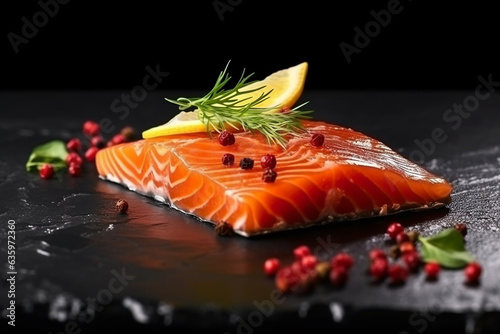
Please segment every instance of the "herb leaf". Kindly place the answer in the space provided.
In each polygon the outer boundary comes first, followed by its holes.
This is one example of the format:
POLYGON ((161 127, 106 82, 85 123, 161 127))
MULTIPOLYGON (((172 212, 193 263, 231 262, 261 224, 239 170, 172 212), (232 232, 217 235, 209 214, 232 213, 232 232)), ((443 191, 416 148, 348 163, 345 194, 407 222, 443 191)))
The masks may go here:
POLYGON ((427 238, 419 237, 422 246, 421 251, 422 256, 425 262, 436 261, 444 267, 453 268, 461 268, 474 260, 473 256, 466 251, 463 238, 460 232, 453 228, 450 228, 436 235, 427 238))
POLYGON ((53 140, 41 145, 35 147, 32 152, 26 164, 26 170, 29 172, 38 172, 42 165, 46 163, 51 163, 56 171, 67 167, 65 160, 68 153, 64 142, 60 140, 53 140))
POLYGON ((275 112, 283 106, 278 105, 270 107, 258 107, 260 103, 268 99, 272 91, 263 91, 254 101, 244 95, 246 94, 264 89, 264 86, 249 90, 244 88, 257 81, 248 81, 253 74, 245 76, 244 71, 234 88, 224 89, 231 78, 226 72, 228 65, 220 74, 213 88, 204 97, 187 98, 181 97, 176 100, 165 98, 168 102, 178 105, 180 110, 186 110, 193 107, 197 111, 199 120, 206 125, 207 131, 210 136, 210 127, 214 128, 218 133, 228 126, 236 129, 240 128, 245 131, 259 131, 265 136, 269 144, 278 144, 285 148, 287 143, 283 136, 289 134, 294 135, 304 131, 300 119, 311 119, 313 110, 297 110, 307 104, 306 102, 286 112, 275 112))

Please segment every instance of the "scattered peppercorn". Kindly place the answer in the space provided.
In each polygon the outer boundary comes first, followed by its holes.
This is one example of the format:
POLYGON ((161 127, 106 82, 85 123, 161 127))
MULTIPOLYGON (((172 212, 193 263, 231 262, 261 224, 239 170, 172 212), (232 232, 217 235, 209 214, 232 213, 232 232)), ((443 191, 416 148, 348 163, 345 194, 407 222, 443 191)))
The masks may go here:
POLYGON ((293 251, 294 256, 297 260, 301 260, 302 258, 306 256, 311 255, 311 251, 309 247, 305 245, 303 245, 296 247, 293 251))
POLYGON ((262 156, 260 161, 261 163, 262 168, 267 169, 273 169, 275 168, 277 163, 276 158, 274 155, 270 154, 266 154, 262 156))
POLYGON ((113 145, 116 145, 121 144, 126 142, 126 140, 125 136, 120 133, 116 134, 110 140, 113 145))
POLYGON ((354 260, 352 256, 346 253, 338 253, 332 258, 330 263, 333 269, 339 267, 344 267, 349 270, 352 266, 354 262, 354 260))
POLYGON ((381 281, 382 280, 387 276, 388 268, 388 260, 385 258, 379 257, 374 259, 370 265, 369 271, 371 276, 377 281, 381 281))
POLYGON ((277 273, 280 268, 280 263, 279 259, 275 258, 268 258, 264 263, 264 272, 269 276, 273 276, 277 273))
POLYGON ((126 126, 122 128, 120 132, 125 138, 127 142, 134 140, 135 136, 135 130, 133 127, 129 126, 126 126))
POLYGON ((418 269, 421 262, 418 252, 414 251, 415 252, 411 252, 403 253, 402 257, 407 266, 410 271, 414 272, 418 269))
POLYGON ((83 133, 87 135, 92 137, 96 135, 100 132, 100 127, 98 123, 94 121, 90 120, 87 121, 83 123, 83 133))
POLYGON ((417 251, 415 246, 412 242, 408 241, 404 242, 399 245, 399 250, 401 254, 410 253, 416 252, 417 251))
POLYGON ((396 238, 399 233, 404 232, 404 228, 403 227, 400 223, 396 222, 392 222, 387 228, 386 232, 389 236, 392 239, 396 239, 396 238))
POLYGON ((369 256, 372 261, 374 261, 377 259, 382 259, 386 260, 387 258, 387 254, 381 249, 376 248, 371 250, 370 249, 369 256))
POLYGON ((262 180, 267 183, 271 183, 275 182, 277 175, 276 171, 275 171, 272 169, 269 168, 264 171, 262 176, 262 180))
POLYGON ((94 162, 95 160, 96 155, 100 148, 92 146, 94 147, 89 147, 85 153, 85 159, 90 162, 94 162))
POLYGON ((235 143, 235 139, 234 135, 230 132, 226 130, 223 130, 218 136, 219 143, 223 146, 229 146, 234 144, 235 143))
POLYGON ((482 267, 479 263, 475 262, 472 262, 467 265, 464 270, 464 274, 466 279, 466 283, 470 284, 474 284, 478 283, 480 277, 482 272, 482 267))
POLYGON ((346 282, 348 278, 349 270, 347 267, 343 266, 340 266, 336 267, 332 267, 332 268, 329 274, 329 278, 331 283, 335 286, 339 287, 345 285, 346 282))
POLYGON ((401 252, 400 245, 396 245, 398 244, 391 246, 388 253, 390 257, 394 259, 398 258, 401 254, 401 252))
POLYGON ((127 202, 128 201, 122 200, 124 199, 119 199, 116 203, 115 205, 116 209, 118 212, 123 214, 127 212, 129 206, 127 202))
POLYGON ((222 236, 228 236, 233 234, 234 232, 232 227, 228 222, 224 221, 220 221, 216 223, 215 227, 215 231, 217 235, 222 236))
POLYGON ((81 164, 80 164, 73 162, 72 164, 71 162, 68 168, 68 172, 71 176, 76 177, 80 176, 81 174, 81 164))
POLYGON ((66 157, 65 161, 68 166, 72 164, 73 163, 81 165, 83 161, 83 160, 80 155, 76 152, 69 152, 66 157))
POLYGON ((465 237, 467 234, 467 228, 466 224, 462 223, 458 223, 454 225, 454 228, 458 231, 465 237))
POLYGON ((254 164, 254 160, 250 158, 245 158, 247 157, 240 159, 240 167, 245 170, 247 170, 252 169, 254 164))
POLYGON ((105 147, 105 142, 102 136, 98 135, 91 137, 91 145, 95 147, 101 148, 105 147))
POLYGON ((409 270, 402 265, 397 263, 393 263, 395 264, 390 265, 388 269, 388 275, 392 284, 395 285, 401 284, 405 282, 409 274, 409 270))
POLYGON ((409 241, 413 243, 416 243, 418 240, 419 235, 420 235, 418 231, 414 230, 407 232, 408 238, 409 236, 409 241))
POLYGON ((323 134, 313 134, 310 140, 310 144, 315 147, 320 147, 323 145, 324 141, 325 138, 323 134))
POLYGON ((323 261, 316 264, 315 270, 319 279, 324 280, 328 278, 329 278, 329 274, 331 269, 331 267, 330 263, 326 261, 323 261))
POLYGON ((233 154, 228 153, 224 153, 222 157, 222 164, 226 166, 232 166, 234 163, 235 158, 233 154))
POLYGON ((275 283, 278 289, 286 293, 296 289, 300 283, 298 275, 294 273, 291 267, 284 267, 279 270, 275 276, 275 283))
POLYGON ((396 237, 396 239, 395 239, 398 244, 402 244, 404 242, 408 242, 410 240, 408 234, 405 232, 400 232, 396 237))
POLYGON ((44 179, 50 179, 54 176, 55 172, 53 165, 49 163, 45 163, 47 164, 42 165, 40 169, 39 170, 39 176, 44 179))
POLYGON ((66 147, 69 150, 67 151, 71 151, 76 152, 80 150, 81 146, 81 140, 78 138, 72 138, 67 142, 66 147))
POLYGON ((307 255, 303 257, 302 257, 300 261, 302 267, 308 270, 314 270, 318 262, 317 258, 313 255, 307 255))
POLYGON ((427 262, 424 268, 424 272, 425 270, 427 280, 436 280, 441 269, 441 267, 439 263, 437 262, 427 262))

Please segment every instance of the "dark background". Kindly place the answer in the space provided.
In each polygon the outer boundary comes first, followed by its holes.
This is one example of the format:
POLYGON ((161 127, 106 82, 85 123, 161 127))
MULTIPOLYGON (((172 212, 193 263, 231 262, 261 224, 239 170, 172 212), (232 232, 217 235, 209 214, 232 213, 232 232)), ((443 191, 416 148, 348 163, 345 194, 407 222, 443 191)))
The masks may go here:
MULTIPOLYGON (((445 5, 430 1, 401 0, 401 13, 391 16, 391 22, 379 32, 360 53, 352 55, 352 62, 348 64, 339 46, 342 41, 353 45, 356 26, 364 30, 366 23, 374 20, 370 12, 386 9, 390 1, 372 1, 368 2, 282 1, 245 0, 106 2, 72 0, 65 4, 59 4, 58 12, 25 44, 21 44, 16 55, 7 36, 11 32, 21 35, 24 16, 33 23, 33 16, 42 9, 38 1, 11 1, 2 5, 1 17, 2 35, 1 89, 129 89, 142 82, 146 66, 158 67, 171 74, 159 87, 166 89, 208 89, 213 83, 217 75, 231 59, 230 73, 237 78, 243 69, 255 73, 253 78, 260 79, 277 70, 306 61, 310 64, 307 89, 473 89, 477 84, 477 76, 498 72, 498 17, 494 8, 479 2, 457 2, 445 5), (227 8, 216 11, 214 2, 227 8)), ((56 0, 41 0, 53 4, 56 0)))

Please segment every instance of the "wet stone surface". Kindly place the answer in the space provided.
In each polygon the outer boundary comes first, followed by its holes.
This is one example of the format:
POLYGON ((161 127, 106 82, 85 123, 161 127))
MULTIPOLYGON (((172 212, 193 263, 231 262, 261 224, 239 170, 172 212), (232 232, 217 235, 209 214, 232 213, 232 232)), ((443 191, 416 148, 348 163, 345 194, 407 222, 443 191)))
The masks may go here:
POLYGON ((498 283, 500 268, 500 135, 499 96, 494 96, 483 102, 478 110, 453 131, 443 118, 443 113, 455 102, 461 102, 468 92, 441 93, 361 92, 308 92, 304 97, 317 112, 315 117, 353 128, 379 139, 407 157, 419 147, 414 140, 424 140, 437 126, 446 131, 447 140, 437 145, 421 164, 449 180, 454 186, 451 205, 442 209, 321 226, 246 239, 238 236, 222 237, 216 234, 213 227, 122 187, 99 179, 92 164, 86 164, 79 179, 65 174, 48 181, 25 172, 24 165, 33 147, 51 139, 70 139, 87 118, 113 118, 116 128, 130 124, 140 131, 167 120, 178 111, 163 102, 163 96, 176 96, 177 92, 153 93, 125 120, 118 119, 109 108, 109 104, 120 92, 5 93, 0 94, 1 121, 0 126, 0 247, 3 260, 1 289, 2 327, 12 329, 7 324, 7 246, 8 220, 14 220, 16 233, 16 327, 54 333, 72 330, 146 330, 150 332, 172 332, 190 329, 232 333, 264 333, 286 328, 327 330, 337 333, 379 329, 387 333, 474 333, 495 333, 500 331, 500 289, 498 283), (437 282, 426 282, 422 272, 413 273, 404 285, 393 287, 385 283, 373 284, 367 273, 369 262, 368 251, 375 247, 390 248, 390 243, 384 233, 387 225, 394 220, 424 235, 430 235, 458 223, 467 223, 466 247, 485 268, 479 286, 466 286, 461 270, 443 270, 437 282), (309 293, 285 295, 277 293, 274 281, 264 275, 262 265, 267 257, 277 257, 286 263, 293 260, 292 249, 303 243, 325 258, 343 250, 355 258, 348 282, 342 289, 322 284, 309 293), (117 214, 115 204, 118 199, 125 199, 130 206, 126 214, 117 214))

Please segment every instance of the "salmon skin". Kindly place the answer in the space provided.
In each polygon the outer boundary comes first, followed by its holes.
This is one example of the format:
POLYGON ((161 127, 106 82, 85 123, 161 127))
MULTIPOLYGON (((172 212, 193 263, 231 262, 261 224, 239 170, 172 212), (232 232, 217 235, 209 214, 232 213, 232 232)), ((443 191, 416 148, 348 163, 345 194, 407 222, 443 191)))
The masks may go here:
POLYGON ((304 227, 332 222, 388 215, 410 210, 422 210, 441 207, 451 202, 452 185, 443 178, 406 159, 381 142, 354 130, 323 122, 322 121, 302 121, 306 133, 287 137, 287 147, 271 146, 261 134, 235 133, 235 145, 222 146, 215 135, 212 139, 205 133, 173 135, 135 141, 105 148, 99 151, 96 157, 96 166, 100 178, 120 184, 135 192, 152 197, 176 209, 210 223, 216 224, 225 222, 230 225, 236 233, 247 237, 260 234, 304 227), (274 154, 278 163, 275 168, 277 176, 274 182, 266 183, 261 179, 264 171, 259 162, 264 154, 274 154), (324 134, 325 140, 320 148, 310 144, 311 134, 324 134), (222 165, 222 155, 229 152, 236 158, 233 166, 222 165), (252 169, 241 169, 239 163, 242 158, 251 158, 255 162, 252 169))

